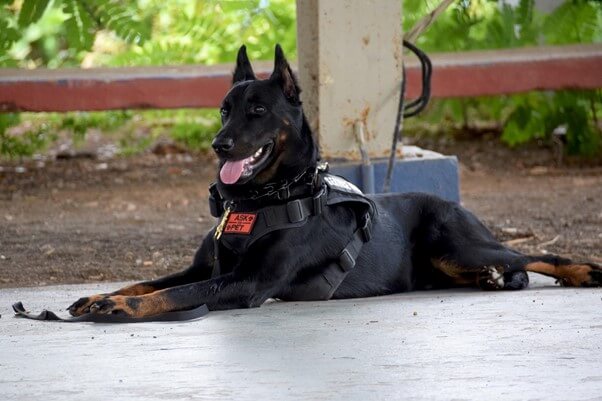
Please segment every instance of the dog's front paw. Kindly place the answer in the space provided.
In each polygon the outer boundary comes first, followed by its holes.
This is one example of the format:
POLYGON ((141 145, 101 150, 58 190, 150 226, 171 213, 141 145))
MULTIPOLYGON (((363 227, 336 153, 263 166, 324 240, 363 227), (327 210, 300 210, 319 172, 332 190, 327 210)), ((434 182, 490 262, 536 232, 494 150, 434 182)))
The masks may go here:
POLYGON ((96 302, 108 297, 108 294, 99 294, 88 297, 83 297, 78 300, 68 307, 69 313, 73 316, 79 316, 90 312, 90 306, 96 302))
POLYGON ((104 314, 118 314, 123 316, 136 317, 141 317, 149 315, 148 311, 144 308, 142 308, 143 305, 141 297, 114 295, 116 296, 111 296, 100 299, 91 304, 89 309, 91 313, 104 314))

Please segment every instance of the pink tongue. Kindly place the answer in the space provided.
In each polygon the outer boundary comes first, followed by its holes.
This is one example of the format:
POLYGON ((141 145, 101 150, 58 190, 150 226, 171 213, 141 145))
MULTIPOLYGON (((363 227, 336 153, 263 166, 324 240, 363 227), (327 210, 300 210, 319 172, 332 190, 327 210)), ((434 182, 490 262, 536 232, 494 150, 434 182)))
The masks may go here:
POLYGON ((244 167, 245 159, 237 161, 226 161, 222 167, 220 171, 220 177, 221 181, 225 184, 232 184, 238 181, 238 180, 242 174, 244 167))

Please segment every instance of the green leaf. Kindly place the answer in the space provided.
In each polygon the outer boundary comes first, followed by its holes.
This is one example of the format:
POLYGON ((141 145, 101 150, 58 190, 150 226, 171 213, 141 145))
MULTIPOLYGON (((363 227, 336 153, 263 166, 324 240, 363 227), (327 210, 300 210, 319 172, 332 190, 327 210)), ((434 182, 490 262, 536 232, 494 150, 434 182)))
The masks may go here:
POLYGON ((525 143, 537 138, 544 138, 550 134, 547 128, 546 123, 548 117, 544 107, 540 107, 540 103, 537 95, 529 97, 525 97, 522 101, 509 116, 505 123, 501 139, 509 145, 514 146, 525 143))
POLYGON ((24 0, 21 9, 19 13, 18 22, 19 26, 22 28, 26 27, 40 19, 46 10, 50 0, 24 0))
POLYGON ((259 1, 255 0, 254 1, 244 0, 232 0, 228 1, 219 2, 221 7, 225 12, 232 12, 251 11, 258 8, 259 1))
POLYGON ((0 113, 0 134, 3 134, 7 128, 8 128, 19 123, 20 121, 20 115, 16 113, 0 113))
POLYGON ((90 14, 81 1, 75 0, 63 0, 63 11, 72 16, 65 21, 66 35, 70 46, 78 50, 90 50, 93 44, 95 34, 94 30, 95 24, 90 14))
POLYGON ((521 0, 518 5, 516 9, 517 21, 522 27, 529 25, 533 19, 534 0, 521 0))
POLYGON ((122 1, 116 0, 99 0, 90 5, 90 8, 101 24, 105 28, 113 31, 121 38, 129 43, 140 45, 150 38, 151 34, 152 23, 150 19, 142 20, 138 17, 138 10, 130 5, 124 5, 122 1))
POLYGON ((0 20, 0 55, 6 51, 11 47, 14 42, 18 40, 20 36, 18 31, 15 29, 10 27, 8 21, 4 20, 0 20))
POLYGON ((572 154, 578 154, 588 156, 593 156, 597 154, 601 151, 602 142, 600 137, 597 133, 593 123, 588 115, 589 110, 591 106, 587 100, 585 93, 581 92, 565 91, 554 93, 553 103, 556 107, 553 111, 559 123, 566 124, 567 128, 566 138, 567 140, 567 153, 572 154))

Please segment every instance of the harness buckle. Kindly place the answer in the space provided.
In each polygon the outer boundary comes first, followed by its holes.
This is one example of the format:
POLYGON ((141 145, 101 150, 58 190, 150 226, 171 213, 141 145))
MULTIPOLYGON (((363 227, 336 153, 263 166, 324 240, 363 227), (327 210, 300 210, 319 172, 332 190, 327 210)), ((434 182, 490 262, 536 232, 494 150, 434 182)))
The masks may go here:
POLYGON ((286 204, 287 214, 290 222, 292 223, 296 223, 302 221, 304 218, 304 214, 302 208, 301 201, 297 199, 286 204))
POLYGON ((341 253, 339 256, 339 264, 342 269, 346 272, 352 269, 355 265, 356 261, 347 248, 345 248, 341 253))
POLYGON ((371 218, 369 213, 366 213, 363 218, 363 226, 362 224, 361 230, 364 242, 368 242, 371 240, 372 236, 371 230, 372 226, 372 223, 371 218))

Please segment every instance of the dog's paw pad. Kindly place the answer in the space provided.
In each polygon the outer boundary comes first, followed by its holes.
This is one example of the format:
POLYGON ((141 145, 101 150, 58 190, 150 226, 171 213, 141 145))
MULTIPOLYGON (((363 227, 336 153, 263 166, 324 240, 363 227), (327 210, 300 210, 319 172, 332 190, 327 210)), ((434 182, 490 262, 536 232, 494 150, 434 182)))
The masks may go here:
POLYGON ((87 297, 83 297, 79 299, 67 308, 67 309, 72 316, 79 316, 90 312, 90 307, 96 302, 103 299, 108 296, 105 294, 100 294, 87 297))
POLYGON ((112 299, 108 298, 97 301, 90 306, 90 311, 91 313, 102 314, 107 314, 112 313, 117 310, 116 308, 116 304, 112 299))

